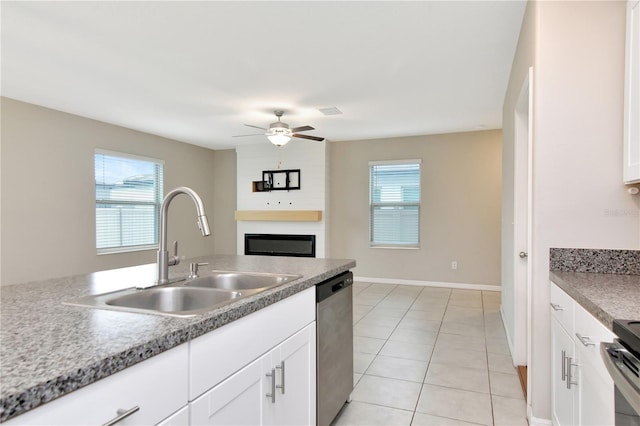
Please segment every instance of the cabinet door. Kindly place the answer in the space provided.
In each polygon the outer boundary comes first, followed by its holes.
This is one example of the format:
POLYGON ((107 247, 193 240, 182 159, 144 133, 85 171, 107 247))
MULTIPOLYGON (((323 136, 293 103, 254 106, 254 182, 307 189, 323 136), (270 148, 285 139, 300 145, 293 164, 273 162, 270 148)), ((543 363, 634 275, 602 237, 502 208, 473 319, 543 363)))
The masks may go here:
POLYGON ((571 368, 571 372, 574 377, 577 371, 568 364, 567 357, 574 358, 574 344, 572 339, 562 327, 557 319, 552 317, 551 321, 552 337, 552 418, 553 424, 557 426, 574 425, 574 385, 568 386, 569 373, 568 368, 571 368))
POLYGON ((276 369, 276 403, 270 405, 269 423, 277 425, 290 425, 315 424, 316 388, 316 370, 315 366, 316 354, 315 322, 285 341, 273 351, 273 364, 276 369))
POLYGON ((625 109, 624 132, 624 181, 628 183, 635 182, 640 182, 640 0, 629 0, 627 10, 626 61, 625 86, 625 109))
POLYGON ((581 358, 580 373, 578 379, 578 400, 577 404, 578 420, 577 424, 588 426, 593 426, 614 425, 615 419, 614 385, 610 377, 604 377, 599 374, 591 364, 587 363, 581 358))
POLYGON ((268 354, 256 360, 215 387, 194 401, 190 405, 191 425, 263 425, 263 405, 266 400, 263 370, 263 365, 272 357, 268 354))

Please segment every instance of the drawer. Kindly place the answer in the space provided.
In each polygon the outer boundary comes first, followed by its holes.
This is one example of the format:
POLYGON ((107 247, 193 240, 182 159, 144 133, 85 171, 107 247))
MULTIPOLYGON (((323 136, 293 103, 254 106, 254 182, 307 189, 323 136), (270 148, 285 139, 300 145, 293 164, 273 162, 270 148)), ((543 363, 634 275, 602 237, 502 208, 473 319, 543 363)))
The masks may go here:
POLYGON ((611 380, 601 357, 600 350, 600 342, 611 342, 616 337, 614 333, 605 326, 584 308, 576 303, 574 311, 575 325, 574 337, 577 355, 581 364, 595 370, 601 376, 607 381, 611 380))
POLYGON ((575 301, 565 292, 558 287, 555 283, 551 282, 550 291, 550 308, 552 316, 557 319, 561 326, 572 336, 574 336, 574 309, 575 301))
POLYGON ((102 425, 116 417, 119 409, 128 410, 138 405, 139 410, 117 424, 120 425, 150 425, 158 423, 187 404, 188 380, 188 346, 184 344, 179 346, 68 394, 7 421, 5 425, 102 425))

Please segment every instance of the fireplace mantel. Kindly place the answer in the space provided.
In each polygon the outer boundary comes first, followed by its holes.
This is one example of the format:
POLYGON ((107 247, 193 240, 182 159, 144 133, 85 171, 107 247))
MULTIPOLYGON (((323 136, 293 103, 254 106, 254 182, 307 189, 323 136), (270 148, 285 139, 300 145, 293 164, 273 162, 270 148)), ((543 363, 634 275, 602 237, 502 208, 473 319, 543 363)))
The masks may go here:
POLYGON ((239 210, 235 212, 235 221, 278 221, 301 222, 317 222, 322 220, 322 211, 318 210, 239 210))

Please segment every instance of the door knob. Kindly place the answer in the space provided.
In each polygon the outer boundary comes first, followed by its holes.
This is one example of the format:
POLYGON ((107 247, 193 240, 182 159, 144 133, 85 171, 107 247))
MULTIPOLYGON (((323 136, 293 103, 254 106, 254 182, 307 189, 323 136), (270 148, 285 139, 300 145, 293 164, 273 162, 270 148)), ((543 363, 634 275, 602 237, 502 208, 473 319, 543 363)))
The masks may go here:
POLYGON ((528 257, 528 253, 524 252, 520 252, 519 255, 520 258, 524 258, 523 259, 528 257))

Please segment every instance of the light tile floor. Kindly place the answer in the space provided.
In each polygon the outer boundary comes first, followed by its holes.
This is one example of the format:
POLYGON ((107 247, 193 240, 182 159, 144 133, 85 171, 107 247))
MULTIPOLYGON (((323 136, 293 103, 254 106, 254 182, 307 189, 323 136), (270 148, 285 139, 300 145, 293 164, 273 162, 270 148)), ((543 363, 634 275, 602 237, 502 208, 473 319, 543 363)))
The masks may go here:
POLYGON ((354 389, 351 402, 345 406, 334 422, 334 426, 355 425, 492 425, 526 426, 526 407, 519 381, 509 355, 509 351, 499 311, 500 293, 496 292, 364 283, 354 283, 354 389))

